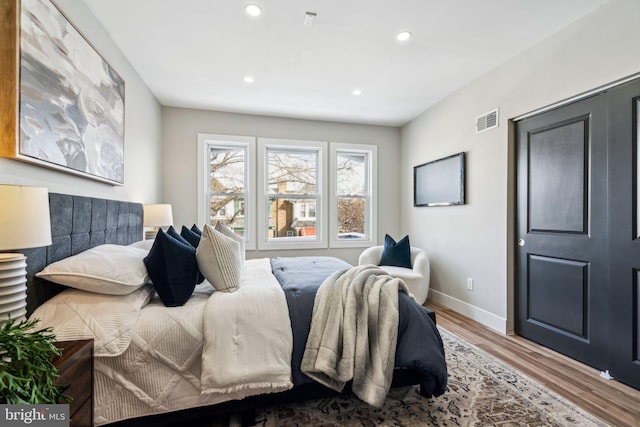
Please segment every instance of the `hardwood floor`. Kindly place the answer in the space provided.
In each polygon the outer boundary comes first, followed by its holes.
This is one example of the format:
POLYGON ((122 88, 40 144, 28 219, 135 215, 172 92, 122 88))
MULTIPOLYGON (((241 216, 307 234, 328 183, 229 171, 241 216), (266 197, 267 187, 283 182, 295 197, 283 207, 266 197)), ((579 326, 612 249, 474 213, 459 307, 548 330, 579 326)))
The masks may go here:
POLYGON ((488 328, 483 325, 438 304, 428 301, 425 305, 437 313, 437 321, 440 326, 470 342, 519 370, 524 374, 542 384, 607 423, 616 427, 631 426, 636 427, 640 426, 640 392, 614 380, 605 380, 599 376, 599 371, 519 336, 505 336, 488 328))

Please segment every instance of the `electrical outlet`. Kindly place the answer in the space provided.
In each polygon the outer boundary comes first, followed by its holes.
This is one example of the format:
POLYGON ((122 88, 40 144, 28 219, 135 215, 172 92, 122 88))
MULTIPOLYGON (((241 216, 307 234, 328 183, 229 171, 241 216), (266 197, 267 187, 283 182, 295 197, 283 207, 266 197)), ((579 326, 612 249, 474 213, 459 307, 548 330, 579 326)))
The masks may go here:
POLYGON ((467 278, 467 290, 472 291, 473 291, 473 279, 471 278, 467 278))

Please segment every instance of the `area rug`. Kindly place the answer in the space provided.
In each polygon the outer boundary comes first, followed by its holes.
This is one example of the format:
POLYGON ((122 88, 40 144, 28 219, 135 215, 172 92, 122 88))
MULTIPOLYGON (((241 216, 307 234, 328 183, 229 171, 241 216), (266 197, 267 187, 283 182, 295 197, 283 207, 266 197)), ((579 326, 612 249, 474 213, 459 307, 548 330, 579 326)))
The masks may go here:
POLYGON ((256 415, 257 425, 267 427, 302 426, 306 427, 329 426, 566 426, 607 426, 594 417, 480 349, 439 327, 445 348, 449 377, 447 391, 437 398, 426 398, 419 395, 417 386, 392 389, 382 408, 373 408, 354 396, 340 396, 268 408, 258 411, 256 415))

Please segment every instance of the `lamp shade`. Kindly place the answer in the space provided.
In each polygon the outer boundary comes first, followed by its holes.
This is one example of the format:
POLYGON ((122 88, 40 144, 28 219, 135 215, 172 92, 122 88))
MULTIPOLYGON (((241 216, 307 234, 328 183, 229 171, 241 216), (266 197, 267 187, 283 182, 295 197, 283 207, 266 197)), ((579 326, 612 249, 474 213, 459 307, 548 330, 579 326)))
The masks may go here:
POLYGON ((148 205, 144 205, 144 214, 143 227, 156 227, 169 226, 173 224, 172 209, 171 204, 150 204, 148 205))
POLYGON ((52 243, 48 192, 47 188, 7 185, 0 185, 0 250, 11 250, 47 246, 52 243))

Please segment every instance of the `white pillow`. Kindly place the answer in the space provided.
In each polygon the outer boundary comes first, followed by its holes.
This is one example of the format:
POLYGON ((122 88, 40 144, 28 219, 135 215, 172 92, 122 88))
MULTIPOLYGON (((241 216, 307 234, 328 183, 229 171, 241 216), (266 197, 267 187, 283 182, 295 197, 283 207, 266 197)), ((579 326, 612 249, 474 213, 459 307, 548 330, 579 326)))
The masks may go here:
POLYGON ((219 221, 215 224, 215 230, 236 241, 240 243, 240 249, 242 256, 243 262, 245 258, 245 242, 244 237, 237 234, 229 227, 225 224, 219 221))
POLYGON ((154 241, 154 239, 148 239, 144 240, 141 240, 128 245, 128 247, 135 248, 143 249, 147 251, 151 251, 150 250, 153 245, 154 241))
POLYGON ((49 300, 35 310, 30 318, 39 319, 38 328, 51 327, 58 341, 85 339, 94 339, 94 356, 116 356, 125 352, 132 340, 141 309, 146 306, 155 292, 152 285, 148 284, 127 295, 110 295, 100 294, 74 289, 67 289, 49 300))
POLYGON ((91 292, 114 295, 123 295, 131 293, 144 285, 149 279, 143 260, 148 253, 146 250, 128 246, 105 244, 90 249, 48 265, 40 272, 36 276, 59 284, 91 292))
POLYGON ((196 250, 196 257, 199 269, 205 277, 213 286, 217 291, 233 292, 238 289, 240 282, 243 259, 240 249, 240 243, 233 239, 217 231, 207 223, 204 227, 200 242, 196 250))

